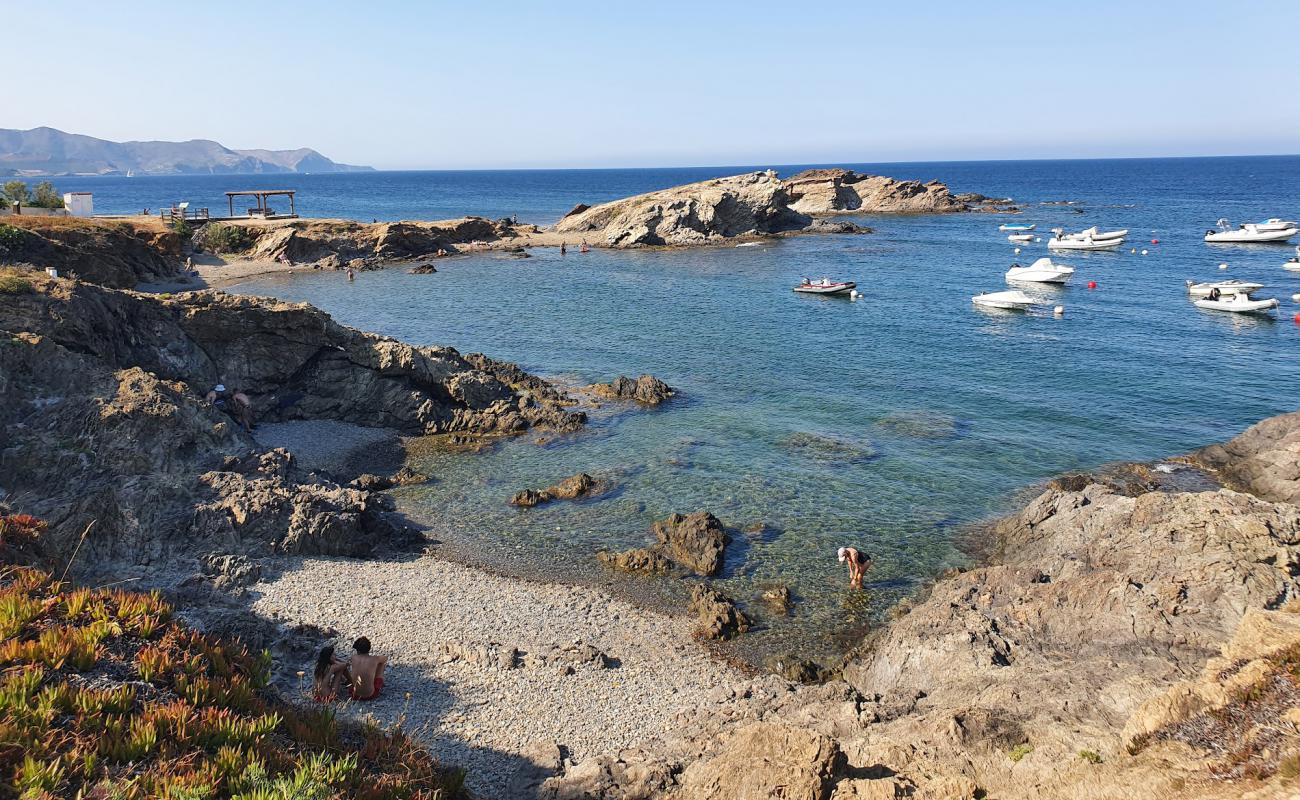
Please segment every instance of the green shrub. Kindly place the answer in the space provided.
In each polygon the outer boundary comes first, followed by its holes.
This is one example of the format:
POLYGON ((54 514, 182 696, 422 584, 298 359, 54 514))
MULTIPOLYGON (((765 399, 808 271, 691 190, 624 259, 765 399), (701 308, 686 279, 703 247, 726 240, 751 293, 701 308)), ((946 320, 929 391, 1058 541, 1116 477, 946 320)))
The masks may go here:
POLYGON ((244 226, 219 223, 209 223, 201 228, 194 236, 193 241, 195 245, 213 253, 241 253, 247 251, 253 244, 256 238, 250 230, 244 226))
POLYGON ((193 228, 187 221, 181 218, 174 218, 170 224, 171 230, 183 239, 189 239, 193 234, 193 228))
POLYGON ((1007 757, 1014 762, 1018 762, 1034 750, 1033 746, 1027 743, 1022 743, 1012 748, 1007 757))
POLYGON ((25 234, 23 230, 17 227, 6 224, 0 224, 0 254, 4 254, 16 252, 20 248, 25 238, 25 234))
POLYGON ((9 295, 28 294, 34 292, 34 286, 30 281, 16 274, 10 273, 0 274, 0 295, 9 295))
POLYGON ((36 185, 34 191, 34 196, 30 204, 32 207, 36 207, 50 209, 61 209, 65 207, 61 196, 51 182, 45 181, 36 185))
POLYGON ((1091 764, 1100 764, 1103 760, 1100 754, 1094 751, 1085 749, 1079 751, 1078 754, 1079 758, 1091 764))
POLYGON ((10 201, 14 203, 26 203, 29 198, 29 193, 28 188, 25 182, 17 180, 7 181, 3 186, 3 192, 5 197, 10 201))

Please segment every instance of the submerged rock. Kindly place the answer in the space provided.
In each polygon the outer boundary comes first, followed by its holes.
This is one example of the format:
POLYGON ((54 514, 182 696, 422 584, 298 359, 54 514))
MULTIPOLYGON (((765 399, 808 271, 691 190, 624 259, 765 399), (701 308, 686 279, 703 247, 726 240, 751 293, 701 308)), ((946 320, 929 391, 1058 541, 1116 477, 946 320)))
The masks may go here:
POLYGON ((877 454, 874 448, 869 441, 857 441, 811 432, 797 432, 782 440, 782 446, 791 451, 818 461, 850 463, 859 463, 869 460, 877 454))
POLYGON ((433 274, 438 272, 437 268, 432 263, 425 263, 408 270, 408 274, 416 275, 433 274))
POLYGON ((526 489, 519 492, 509 501, 511 505, 527 508, 558 500, 574 500, 588 498, 608 491, 610 487, 608 482, 599 480, 584 472, 576 474, 556 484, 541 490, 526 489))
POLYGON ((663 520, 656 521, 651 528, 659 543, 658 548, 672 560, 701 576, 715 575, 721 567, 723 555, 729 538, 721 522, 709 512, 699 511, 686 515, 676 513, 663 520))
POLYGON ((634 380, 621 375, 610 383, 591 384, 590 389, 601 396, 613 399, 632 400, 645 405, 657 406, 677 395, 676 391, 665 383, 651 375, 645 374, 634 380))
POLYGON ((671 572, 674 566, 674 562, 654 548, 637 548, 618 553, 603 551, 597 552, 597 559, 603 564, 612 568, 627 572, 651 575, 659 575, 671 572))
POLYGON ((782 614, 788 613, 791 609, 793 605, 791 593, 788 587, 784 585, 779 585, 764 590, 761 595, 761 599, 776 611, 782 614))
POLYGON ((925 410, 910 410, 890 413, 876 422, 879 427, 897 435, 923 439, 940 440, 955 438, 958 434, 958 425, 956 419, 941 412, 925 410))
POLYGON ((698 584, 693 587, 688 612, 697 618, 699 623, 695 633, 702 638, 714 640, 727 640, 735 638, 749 629, 751 622, 729 597, 717 590, 704 584, 698 584))

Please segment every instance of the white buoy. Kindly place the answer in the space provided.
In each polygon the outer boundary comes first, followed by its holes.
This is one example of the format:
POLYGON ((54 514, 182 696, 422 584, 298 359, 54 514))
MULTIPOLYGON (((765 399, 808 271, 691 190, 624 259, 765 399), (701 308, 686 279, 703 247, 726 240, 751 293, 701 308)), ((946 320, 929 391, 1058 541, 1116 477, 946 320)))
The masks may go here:
POLYGON ((1225 270, 1228 269, 1228 265, 1225 263, 1221 263, 1218 268, 1221 270, 1225 270))
POLYGON ((1141 251, 1141 255, 1145 256, 1148 255, 1148 250, 1146 249, 1144 249, 1141 251))
POLYGON ((1035 243, 1041 243, 1042 241, 1041 237, 1038 237, 1034 239, 1035 243))
POLYGON ((1019 247, 1015 247, 1017 248, 1014 248, 1014 254, 1020 254, 1021 251, 1019 247))
POLYGON ((1054 316, 1063 316, 1065 310, 1063 306, 1059 305, 1054 307, 1053 312, 1054 316))
POLYGON ((1291 299, 1295 302, 1300 303, 1300 293, 1297 293, 1292 295, 1291 299))
POLYGON ((1137 252, 1136 248, 1132 248, 1130 252, 1133 254, 1134 254, 1137 252))

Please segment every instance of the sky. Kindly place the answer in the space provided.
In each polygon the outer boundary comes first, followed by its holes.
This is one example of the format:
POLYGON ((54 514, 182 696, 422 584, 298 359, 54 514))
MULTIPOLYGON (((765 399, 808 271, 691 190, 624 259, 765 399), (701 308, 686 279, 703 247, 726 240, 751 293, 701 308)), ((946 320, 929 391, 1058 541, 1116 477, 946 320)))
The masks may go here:
POLYGON ((1300 153, 1299 0, 1255 2, 945 2, 788 2, 701 0, 525 2, 185 2, 172 4, 0 0, 0 24, 10 57, 0 89, 0 128, 51 127, 113 140, 208 138, 233 148, 314 148, 336 161, 393 169, 614 167, 1300 153))

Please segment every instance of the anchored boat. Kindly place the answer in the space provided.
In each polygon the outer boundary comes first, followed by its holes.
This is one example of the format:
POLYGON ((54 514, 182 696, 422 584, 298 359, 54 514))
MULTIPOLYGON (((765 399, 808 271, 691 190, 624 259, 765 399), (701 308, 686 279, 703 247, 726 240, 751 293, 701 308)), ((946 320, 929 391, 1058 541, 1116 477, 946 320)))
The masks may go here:
POLYGON ((1035 230, 1036 224, 1006 223, 999 226, 999 231, 1025 232, 1035 230))
POLYGON ((792 288, 795 292, 824 295, 832 295, 847 294, 856 287, 856 283, 851 281, 832 281, 824 277, 815 281, 804 278, 801 284, 792 288))
POLYGON ((1262 288, 1262 284, 1237 280, 1195 283, 1189 280, 1187 284, 1188 294, 1195 298, 1207 298, 1212 297, 1216 299, 1220 297, 1241 294, 1247 295, 1262 288))
POLYGON ((1200 309, 1240 313, 1268 313, 1279 306, 1279 301, 1275 298, 1255 300, 1250 298, 1247 294, 1241 293, 1221 297, 1217 299, 1208 298, 1195 300, 1194 305, 1200 309))
POLYGON ((982 293, 971 298, 973 303, 981 307, 1009 310, 1024 310, 1035 304, 1033 298, 1018 290, 1003 291, 988 293, 982 293))
POLYGON ((1054 264, 1050 257, 1038 258, 1034 263, 1027 267, 1015 264, 1006 272, 1005 277, 1008 282, 1025 282, 1063 284, 1067 282, 1076 270, 1070 266, 1054 264))
POLYGON ((1233 230, 1226 219, 1220 219, 1217 224, 1218 230, 1207 230, 1203 241, 1214 243, 1276 243, 1285 242, 1300 232, 1300 228, 1295 223, 1278 219, 1271 219, 1261 223, 1246 223, 1233 230))

